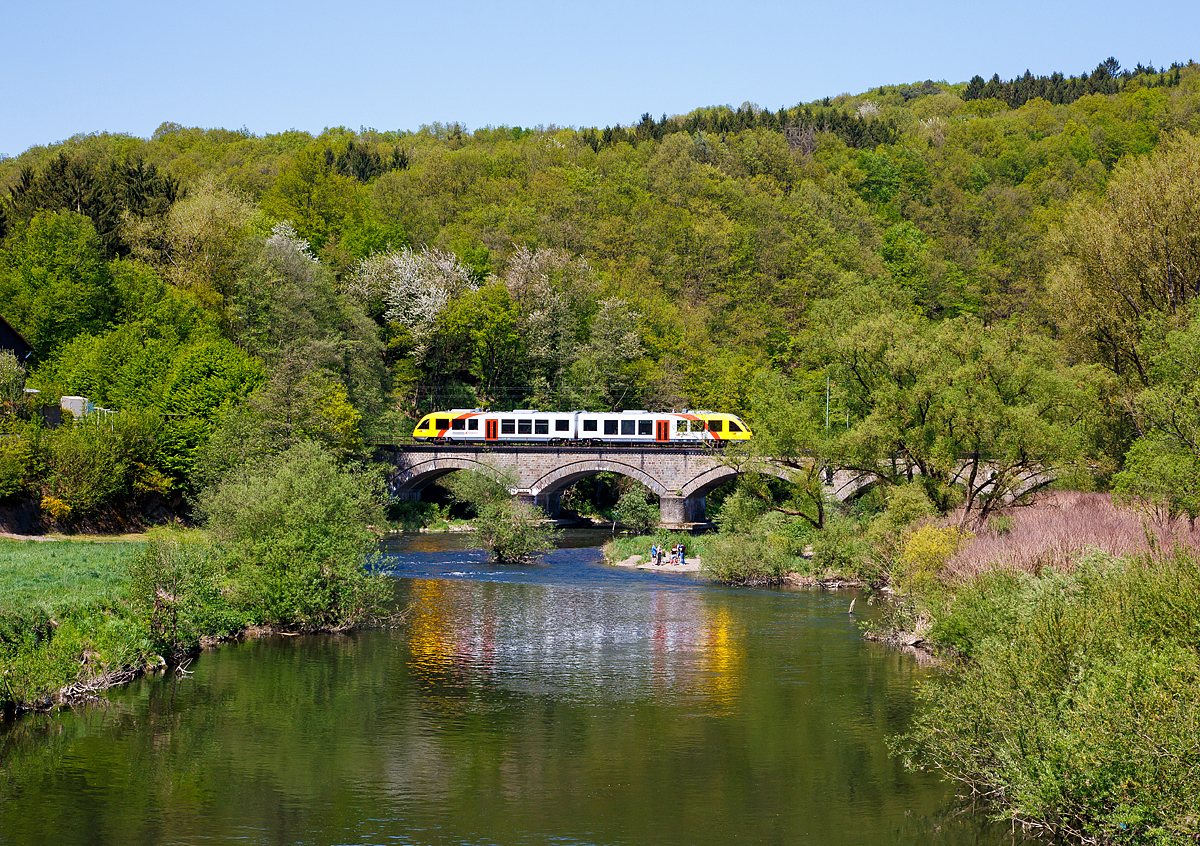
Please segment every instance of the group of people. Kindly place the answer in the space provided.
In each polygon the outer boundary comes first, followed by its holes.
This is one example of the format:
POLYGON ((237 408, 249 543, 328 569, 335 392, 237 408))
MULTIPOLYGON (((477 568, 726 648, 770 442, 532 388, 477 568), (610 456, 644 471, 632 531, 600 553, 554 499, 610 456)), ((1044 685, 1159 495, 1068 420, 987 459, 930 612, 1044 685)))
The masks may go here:
MULTIPOLYGON (((683 542, 673 544, 670 548, 669 557, 666 563, 676 565, 683 565, 685 562, 685 551, 683 542)), ((652 544, 650 552, 650 560, 656 567, 664 563, 665 548, 658 544, 652 544)))

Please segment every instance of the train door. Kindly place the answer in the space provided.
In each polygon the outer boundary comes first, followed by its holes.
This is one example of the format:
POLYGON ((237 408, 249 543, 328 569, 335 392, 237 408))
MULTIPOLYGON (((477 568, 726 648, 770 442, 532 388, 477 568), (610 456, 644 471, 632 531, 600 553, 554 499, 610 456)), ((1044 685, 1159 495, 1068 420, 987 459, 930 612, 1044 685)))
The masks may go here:
POLYGON ((665 442, 669 440, 669 430, 670 426, 669 421, 661 420, 656 421, 656 441, 661 442, 665 442))
POLYGON ((485 419, 485 440, 498 440, 498 420, 494 419, 485 419))

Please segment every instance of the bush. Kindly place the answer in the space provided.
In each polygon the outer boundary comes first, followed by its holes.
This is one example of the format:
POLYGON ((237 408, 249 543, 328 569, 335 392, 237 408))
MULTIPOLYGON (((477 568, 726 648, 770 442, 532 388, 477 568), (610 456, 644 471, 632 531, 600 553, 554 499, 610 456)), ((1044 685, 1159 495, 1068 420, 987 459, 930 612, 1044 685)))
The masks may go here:
POLYGON ((911 763, 940 770, 951 779, 1002 802, 1008 814, 1090 840, 1119 843, 1193 844, 1200 835, 1195 799, 1200 793, 1200 621, 1200 566, 1192 550, 1165 555, 1141 555, 1119 560, 1097 553, 1078 562, 1075 571, 1035 577, 1014 572, 989 574, 962 588, 934 625, 933 634, 973 655, 922 689, 924 708, 913 730, 897 744, 911 763))
POLYGON ((855 523, 847 519, 834 517, 827 522, 824 529, 815 535, 813 540, 812 567, 819 573, 834 573, 850 578, 860 575, 860 567, 864 560, 865 550, 857 535, 855 523))
POLYGON ((459 471, 451 476, 447 484, 453 496, 474 509, 477 515, 474 528, 483 547, 491 552, 496 561, 503 563, 522 563, 531 560, 552 547, 558 536, 557 532, 545 523, 545 516, 540 509, 513 501, 509 490, 516 487, 514 471, 497 471, 490 473, 459 471))
POLYGON ((475 527, 478 537, 484 548, 489 550, 498 563, 526 563, 554 546, 558 533, 545 524, 545 515, 540 509, 510 500, 498 500, 481 505, 475 527))
POLYGON ((660 509, 650 502, 647 491, 641 484, 636 484, 623 494, 617 504, 614 514, 615 521, 628 530, 636 534, 641 534, 657 524, 660 520, 660 509))
POLYGON ((708 539, 702 570, 709 577, 728 584, 749 585, 779 585, 790 570, 793 559, 781 546, 760 535, 738 534, 719 534, 708 539))
POLYGON ((240 621, 223 593, 225 573, 210 545, 205 542, 160 537, 153 540, 131 565, 129 576, 131 601, 146 625, 155 647, 169 662, 199 648, 201 637, 232 634, 240 628, 240 621))
POLYGON ((152 415, 127 412, 103 417, 93 415, 58 429, 45 437, 46 478, 44 495, 65 503, 72 517, 84 517, 95 513, 103 506, 153 490, 163 492, 169 489, 169 481, 156 467, 156 436, 162 421, 152 415))
POLYGON ((366 571, 367 557, 377 537, 372 527, 382 525, 382 486, 377 476, 343 469, 314 442, 301 442, 270 462, 234 471, 201 501, 213 534, 229 562, 235 599, 251 623, 309 630, 347 627, 364 623, 380 612, 390 585, 366 571))

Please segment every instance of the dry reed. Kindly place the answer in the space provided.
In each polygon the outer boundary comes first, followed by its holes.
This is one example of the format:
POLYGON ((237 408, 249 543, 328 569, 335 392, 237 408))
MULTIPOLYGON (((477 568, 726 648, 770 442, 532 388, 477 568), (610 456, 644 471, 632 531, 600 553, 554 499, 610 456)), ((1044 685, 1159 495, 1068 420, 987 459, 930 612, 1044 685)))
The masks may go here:
MULTIPOLYGON (((1152 543, 1162 550, 1178 545, 1200 548, 1200 531, 1185 519, 1164 524, 1134 510, 1116 507, 1107 493, 1058 492, 1041 499, 1034 505, 1005 509, 990 521, 989 525, 978 527, 976 534, 946 565, 942 576, 952 579, 969 579, 985 570, 1001 568, 1036 573, 1047 569, 1067 571, 1071 569, 1082 553, 1093 550, 1119 556, 1148 551, 1152 543)), ((962 514, 950 514, 946 522, 961 525, 962 514)))

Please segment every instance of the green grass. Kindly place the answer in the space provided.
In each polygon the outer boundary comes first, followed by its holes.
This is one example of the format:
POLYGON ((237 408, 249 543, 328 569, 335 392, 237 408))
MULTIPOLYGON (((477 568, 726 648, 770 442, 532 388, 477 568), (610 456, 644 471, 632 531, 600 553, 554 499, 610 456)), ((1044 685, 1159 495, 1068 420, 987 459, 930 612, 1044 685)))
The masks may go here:
POLYGON ((52 610, 62 607, 119 601, 124 595, 128 564, 145 545, 140 542, 101 542, 77 540, 55 540, 51 541, 0 541, 0 614, 33 606, 52 610))
POLYGON ((663 530, 651 535, 631 536, 620 536, 607 543, 604 548, 605 555, 612 561, 623 561, 633 555, 641 555, 644 561, 648 561, 650 546, 656 543, 669 550, 675 543, 682 542, 685 546, 685 557, 704 557, 708 538, 704 535, 692 535, 685 532, 671 532, 663 530))
POLYGON ((0 701, 12 705, 37 703, 65 686, 138 663, 152 652, 143 627, 127 602, 128 567, 145 545, 137 542, 112 543, 76 540, 0 542, 0 701))

